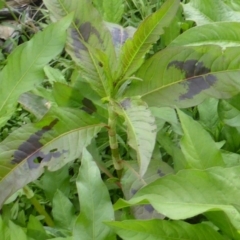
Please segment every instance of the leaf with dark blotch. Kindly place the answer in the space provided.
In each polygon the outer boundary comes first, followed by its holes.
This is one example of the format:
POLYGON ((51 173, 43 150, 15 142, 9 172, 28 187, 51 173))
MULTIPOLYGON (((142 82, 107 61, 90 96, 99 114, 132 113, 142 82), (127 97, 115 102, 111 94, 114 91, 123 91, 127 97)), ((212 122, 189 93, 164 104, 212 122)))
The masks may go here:
POLYGON ((129 26, 125 28, 124 28, 120 25, 112 23, 106 22, 105 23, 106 27, 107 27, 111 34, 113 43, 114 45, 117 56, 117 57, 119 56, 122 45, 127 41, 125 40, 132 38, 136 30, 136 28, 129 26))
POLYGON ((58 108, 52 108, 40 122, 33 124, 28 124, 17 130, 11 134, 0 144, 0 207, 7 198, 16 191, 28 183, 38 178, 43 172, 45 166, 51 171, 59 169, 68 162, 80 157, 82 151, 91 141, 102 128, 104 124, 101 124, 91 116, 83 111, 67 108, 58 108))
MULTIPOLYGON (((38 149, 42 147, 43 145, 40 141, 44 133, 45 133, 51 130, 58 121, 58 119, 54 119, 49 125, 45 126, 40 130, 32 134, 26 141, 22 143, 14 153, 13 155, 13 159, 11 161, 12 164, 18 164, 22 162, 25 158, 28 158, 28 162, 30 169, 35 166, 33 165, 32 164, 36 157, 35 156, 38 151, 38 149), (31 156, 29 159, 28 157, 31 155, 31 156)), ((41 156, 36 156, 39 157, 41 156)))
POLYGON ((217 210, 224 212, 228 218, 230 222, 236 229, 240 229, 240 216, 239 209, 235 206, 239 206, 240 191, 236 190, 240 188, 239 174, 240 176, 240 166, 226 168, 222 167, 214 167, 204 170, 191 169, 187 170, 182 170, 175 174, 170 174, 164 177, 158 179, 146 186, 140 189, 129 201, 119 200, 115 203, 115 210, 125 207, 146 204, 152 204, 155 210, 163 214, 173 220, 186 219, 207 212, 213 212, 217 210))
POLYGON ((58 106, 63 107, 77 108, 82 110, 91 115, 98 118, 99 119, 104 122, 107 122, 107 118, 105 114, 103 114, 103 111, 107 111, 106 110, 102 104, 98 102, 95 102, 96 97, 96 93, 94 98, 90 95, 89 97, 90 92, 87 87, 86 82, 81 82, 76 84, 75 83, 74 87, 65 84, 59 83, 54 83, 52 93, 54 100, 57 104, 58 106), (85 97, 85 94, 88 95, 85 97), (92 100, 89 99, 91 98, 92 100), (87 90, 87 94, 86 93, 87 90))
POLYGON ((94 90, 102 97, 107 96, 111 88, 111 83, 112 73, 115 69, 116 61, 116 56, 111 35, 104 23, 100 15, 92 5, 91 1, 83 0, 74 1, 62 0, 44 0, 45 5, 50 11, 53 19, 60 19, 71 12, 74 12, 74 20, 71 27, 69 28, 66 49, 78 66, 80 67, 81 73, 85 80, 89 82, 94 90), (103 55, 105 60, 106 64, 101 65, 97 64, 102 61, 103 55), (109 75, 106 74, 107 71, 109 75))
POLYGON ((125 93, 126 96, 131 96, 140 95, 143 100, 147 102, 149 106, 154 106, 158 107, 167 106, 184 108, 197 105, 198 104, 208 97, 220 98, 229 98, 240 92, 240 80, 239 76, 240 70, 240 47, 228 48, 224 50, 218 46, 210 45, 212 46, 180 47, 168 48, 156 54, 144 63, 140 70, 135 75, 144 81, 133 81, 125 93))
POLYGON ((90 114, 90 115, 94 113, 94 111, 95 113, 97 109, 96 108, 92 101, 89 99, 85 98, 82 100, 82 104, 84 105, 81 109, 90 114))
MULTIPOLYGON (((162 177, 168 174, 173 173, 173 169, 167 164, 159 159, 152 159, 144 176, 142 177, 138 174, 139 170, 139 167, 136 161, 133 161, 127 162, 123 175, 121 179, 122 188, 124 195, 125 199, 128 200, 132 198, 139 190, 140 189, 145 186, 157 179, 162 177)), ((163 217, 164 216, 156 212, 150 204, 146 204, 148 205, 138 206, 134 206, 132 209, 133 215, 134 215, 136 219, 148 219, 157 218, 162 219, 163 217)))

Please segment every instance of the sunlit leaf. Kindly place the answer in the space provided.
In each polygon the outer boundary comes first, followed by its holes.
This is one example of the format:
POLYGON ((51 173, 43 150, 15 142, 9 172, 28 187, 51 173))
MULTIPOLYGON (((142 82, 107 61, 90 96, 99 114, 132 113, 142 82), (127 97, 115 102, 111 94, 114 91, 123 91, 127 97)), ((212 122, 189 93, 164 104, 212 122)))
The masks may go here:
POLYGON ((115 205, 115 209, 126 207, 130 205, 143 204, 150 203, 159 212, 172 219, 176 220, 189 218, 208 211, 221 210, 225 212, 235 228, 240 229, 240 212, 233 206, 239 204, 240 191, 235 190, 240 188, 240 181, 238 181, 240 172, 240 166, 236 167, 228 168, 217 167, 204 170, 197 170, 195 169, 179 171, 176 175, 168 175, 153 182, 138 191, 130 201, 119 200, 115 205))

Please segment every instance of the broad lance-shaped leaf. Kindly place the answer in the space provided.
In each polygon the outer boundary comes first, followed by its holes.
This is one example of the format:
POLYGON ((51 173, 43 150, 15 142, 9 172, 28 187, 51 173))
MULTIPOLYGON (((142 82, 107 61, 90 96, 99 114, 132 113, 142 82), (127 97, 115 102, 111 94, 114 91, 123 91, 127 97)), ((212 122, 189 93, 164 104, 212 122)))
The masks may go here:
POLYGON ((76 182, 80 204, 80 213, 75 223, 73 234, 73 240, 91 240, 95 239, 102 240, 114 240, 116 239, 115 235, 112 231, 104 222, 114 220, 114 212, 108 190, 101 178, 101 174, 99 169, 97 165, 90 154, 87 150, 83 150, 81 165, 78 176, 76 182))
POLYGON ((240 20, 240 12, 235 10, 227 5, 228 1, 210 0, 192 0, 186 4, 182 4, 184 10, 184 14, 187 20, 191 20, 196 22, 197 25, 201 25, 210 23, 215 22, 225 22, 234 21, 239 22, 240 20))
POLYGON ((54 108, 49 111, 40 122, 33 124, 28 124, 10 134, 0 145, 0 207, 7 198, 16 191, 28 183, 38 178, 43 173, 45 165, 51 171, 57 170, 67 163, 79 157, 82 151, 91 141, 101 129, 104 126, 83 111, 66 108, 54 108))
POLYGON ((216 210, 225 212, 236 229, 240 229, 240 213, 234 206, 239 206, 240 191, 235 190, 240 188, 239 173, 240 175, 240 166, 228 168, 217 167, 201 170, 192 169, 179 171, 176 175, 168 175, 151 183, 137 192, 131 200, 127 201, 120 199, 114 206, 115 210, 132 205, 145 204, 150 203, 157 211, 174 220, 186 219, 208 211, 214 211, 216 210))
POLYGON ((158 40, 160 35, 164 33, 163 28, 168 26, 171 22, 175 15, 178 9, 179 5, 179 0, 167 0, 160 9, 145 19, 140 25, 134 35, 132 39, 128 39, 122 48, 122 53, 120 57, 120 62, 121 66, 118 73, 120 80, 125 77, 131 76, 143 63, 145 54, 149 51, 153 43, 154 43, 158 40))
POLYGON ((4 125, 14 112, 18 99, 21 94, 30 90, 44 79, 43 67, 52 59, 61 52, 64 46, 66 38, 66 30, 71 23, 72 15, 63 19, 59 22, 49 26, 41 32, 37 33, 31 40, 17 47, 13 53, 8 56, 7 64, 0 73, 0 126, 4 125))
POLYGON ((195 27, 191 28, 173 40, 169 46, 169 47, 180 46, 197 46, 202 45, 213 44, 221 46, 223 49, 227 47, 233 47, 240 46, 240 32, 238 31, 240 27, 240 23, 238 22, 219 22, 217 23, 213 23, 195 27))
POLYGON ((158 220, 154 219, 149 221, 133 220, 127 220, 120 222, 111 222, 105 223, 109 226, 124 240, 146 240, 144 239, 151 240, 168 240, 172 239, 185 240, 201 239, 222 240, 224 239, 220 234, 211 227, 206 224, 191 224, 181 221, 174 221, 158 220))
POLYGON ((212 97, 220 99, 223 98, 229 98, 240 92, 240 47, 232 47, 224 50, 218 46, 211 45, 209 46, 181 47, 168 48, 156 54, 144 63, 143 65, 136 74, 137 77, 142 79, 144 81, 133 81, 127 90, 124 96, 135 96, 139 95, 150 107, 153 106, 160 107, 167 106, 183 108, 194 106, 202 102, 205 98, 212 97))
POLYGON ((68 31, 66 50, 71 56, 78 66, 80 66, 81 73, 85 80, 89 82, 94 90, 102 97, 108 96, 109 92, 111 89, 111 72, 115 69, 116 57, 111 35, 101 19, 100 15, 92 5, 91 1, 83 0, 74 1, 64 0, 43 0, 46 6, 52 14, 54 20, 60 19, 71 12, 74 12, 74 19, 71 26, 68 31))
POLYGON ((217 148, 216 144, 210 135, 201 125, 201 124, 194 120, 190 117, 178 109, 178 114, 180 119, 183 131, 183 136, 181 140, 181 148, 186 160, 188 164, 191 168, 204 169, 216 166, 225 166, 220 150, 217 148))
POLYGON ((128 138, 128 142, 131 147, 136 151, 137 155, 137 159, 140 167, 139 172, 142 177, 146 171, 148 166, 151 159, 153 148, 154 150, 156 135, 156 129, 155 120, 150 111, 146 103, 144 103, 141 99, 137 98, 127 98, 121 101, 116 108, 117 113, 123 116, 127 127, 128 138))

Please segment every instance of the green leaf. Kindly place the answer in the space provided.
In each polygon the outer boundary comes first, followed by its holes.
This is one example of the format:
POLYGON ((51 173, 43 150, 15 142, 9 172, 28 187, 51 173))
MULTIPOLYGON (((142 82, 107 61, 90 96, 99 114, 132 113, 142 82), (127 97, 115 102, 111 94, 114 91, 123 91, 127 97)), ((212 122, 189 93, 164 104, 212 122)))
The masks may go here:
POLYGON ((189 164, 179 146, 174 142, 173 142, 168 133, 164 132, 164 130, 161 130, 158 134, 157 136, 157 140, 160 144, 171 157, 174 164, 174 170, 177 172, 183 169, 185 169, 189 168, 189 164))
POLYGON ((67 163, 65 166, 58 170, 53 172, 46 170, 45 170, 44 174, 41 178, 38 183, 38 185, 44 192, 45 197, 51 201, 52 201, 53 198, 56 191, 58 190, 60 191, 67 196, 71 193, 70 192, 69 184, 71 176, 69 174, 69 167, 67 163))
POLYGON ((236 47, 228 48, 224 50, 220 46, 208 45, 210 46, 180 47, 168 48, 156 54, 148 60, 143 65, 136 74, 136 77, 140 78, 144 81, 133 81, 126 91, 125 96, 134 96, 139 95, 150 107, 153 106, 158 107, 167 106, 183 108, 193 106, 198 104, 208 97, 221 98, 229 98, 240 92, 240 80, 239 76, 240 70, 240 48, 236 47))
POLYGON ((102 240, 115 240, 115 234, 113 234, 109 227, 107 227, 102 221, 110 221, 114 219, 114 213, 109 194, 107 188, 103 182, 101 178, 100 172, 96 164, 89 153, 85 149, 83 152, 81 165, 77 179, 76 183, 79 197, 80 205, 80 214, 77 219, 75 225, 73 232, 73 239, 80 240, 91 240, 95 239, 102 240))
POLYGON ((52 85, 55 82, 67 83, 66 82, 64 75, 62 73, 59 69, 48 66, 45 66, 44 68, 44 72, 48 79, 48 80, 52 85))
POLYGON ((240 127, 240 108, 239 104, 240 98, 240 94, 239 94, 228 100, 223 100, 219 101, 218 110, 219 118, 226 124, 233 127, 240 127))
POLYGON ((112 1, 107 0, 103 0, 102 7, 103 5, 104 19, 107 21, 115 23, 119 23, 121 21, 123 13, 124 13, 124 7, 123 0, 110 0, 112 1))
POLYGON ((15 224, 11 221, 9 221, 10 238, 11 239, 26 240, 28 240, 27 236, 23 229, 24 228, 22 228, 19 226, 15 224))
POLYGON ((224 211, 235 228, 240 229, 240 215, 238 211, 234 206, 234 204, 239 204, 238 200, 240 196, 240 192, 235 190, 240 188, 240 181, 238 181, 240 172, 240 166, 229 168, 216 167, 205 170, 197 170, 195 169, 179 171, 176 175, 168 175, 153 182, 138 191, 130 201, 119 200, 115 205, 115 210, 132 205, 151 203, 157 211, 174 220, 184 219, 189 218, 208 211, 214 211, 219 210, 224 211))
POLYGON ((28 183, 38 178, 43 172, 46 166, 50 171, 58 170, 67 163, 79 157, 82 151, 91 141, 101 129, 104 126, 87 114, 82 111, 68 108, 53 108, 40 122, 33 124, 28 124, 9 135, 0 145, 0 207, 6 199, 17 190, 21 188, 28 183))
POLYGON ((74 215, 74 208, 71 202, 70 201, 61 191, 57 190, 54 195, 53 201, 52 204, 52 213, 54 220, 54 224, 55 222, 56 226, 62 229, 66 229, 70 230, 72 229, 73 221, 75 220, 74 215))
POLYGON ((239 231, 235 228, 234 227, 231 223, 229 219, 224 212, 218 211, 214 211, 216 212, 208 212, 204 214, 206 217, 224 233, 231 239, 236 240, 240 240, 240 235, 239 231))
POLYGON ((224 149, 228 151, 234 152, 238 152, 240 148, 240 128, 231 127, 227 125, 225 125, 222 129, 221 133, 221 137, 226 140, 226 143, 224 145, 224 149))
POLYGON ((84 78, 101 97, 105 97, 109 95, 112 87, 111 74, 115 68, 116 57, 111 35, 104 23, 100 15, 92 5, 91 1, 83 0, 74 1, 62 0, 44 0, 44 3, 51 13, 53 19, 60 19, 71 12, 74 12, 74 19, 68 33, 66 50, 75 62, 80 68, 81 74, 84 78))
POLYGON ((5 220, 4 222, 1 216, 0 217, 0 237, 1 237, 0 239, 9 240, 11 240, 10 235, 10 231, 5 222, 5 220))
POLYGON ((183 136, 181 140, 181 148, 190 167, 198 169, 204 169, 216 166, 223 166, 225 165, 222 158, 220 150, 217 148, 216 144, 209 134, 201 125, 201 124, 194 120, 190 117, 182 112, 183 111, 178 110, 178 114, 180 119, 183 131, 183 136))
MULTIPOLYGON (((122 190, 124 194, 126 200, 130 199, 135 195, 138 190, 157 179, 162 177, 173 172, 173 170, 168 164, 164 162, 160 159, 152 159, 144 176, 142 178, 139 174, 139 167, 136 161, 128 161, 125 167, 125 170, 122 176, 121 180, 122 190)), ((132 208, 132 210, 133 214, 136 219, 149 219, 158 218, 162 219, 163 217, 162 215, 158 213, 153 209, 151 205, 147 204, 149 205, 136 206, 132 208)))
POLYGON ((122 53, 120 58, 120 62, 121 66, 119 70, 118 77, 119 75, 120 79, 128 77, 132 75, 143 63, 145 54, 149 51, 153 43, 155 43, 164 32, 163 28, 168 26, 171 22, 175 15, 178 9, 179 5, 179 0, 167 0, 162 6, 159 10, 152 14, 143 21, 138 28, 134 35, 132 39, 128 39, 122 48, 122 53))
POLYGON ((171 124, 173 129, 177 134, 182 135, 182 130, 179 121, 177 117, 176 111, 172 108, 168 107, 157 108, 155 107, 151 107, 150 109, 152 113, 152 114, 155 118, 156 119, 156 123, 158 123, 159 119, 161 121, 167 122, 171 124))
POLYGON ((191 28, 183 33, 173 40, 169 46, 171 47, 180 46, 195 46, 211 44, 219 45, 220 46, 224 49, 227 47, 233 47, 240 46, 240 34, 238 30, 240 26, 240 22, 219 22, 217 23, 212 23, 204 25, 191 28))
POLYGON ((137 159, 140 167, 139 171, 141 176, 144 175, 150 162, 155 143, 156 137, 156 129, 155 120, 150 111, 146 103, 144 103, 141 99, 137 98, 127 98, 121 101, 116 108, 117 112, 124 117, 125 123, 127 127, 128 141, 129 145, 136 151, 137 155, 137 159))
POLYGON ((217 130, 217 128, 220 121, 219 122, 218 110, 218 106, 219 100, 212 98, 206 98, 202 103, 197 106, 199 115, 199 120, 202 125, 213 134, 215 129, 216 132, 217 130))
POLYGON ((226 0, 223 2, 233 10, 236 11, 240 11, 240 4, 238 0, 226 0))
POLYGON ((64 46, 66 38, 66 30, 69 26, 73 15, 70 15, 58 22, 49 26, 41 32, 37 33, 30 41, 24 43, 15 49, 13 53, 8 56, 7 64, 0 73, 0 126, 4 125, 14 112, 19 96, 23 93, 33 89, 35 85, 43 81, 44 77, 43 67, 52 59, 61 52, 64 46))
POLYGON ((41 240, 49 238, 42 224, 41 223, 35 216, 31 215, 30 214, 29 220, 27 226, 27 233, 28 237, 29 237, 35 240, 41 240))
POLYGON ((235 11, 228 6, 225 2, 225 1, 214 0, 208 1, 210 0, 192 0, 187 3, 188 4, 183 4, 184 13, 187 20, 191 20, 196 22, 197 25, 201 25, 214 22, 223 22, 236 21, 236 22, 240 21, 240 13, 237 11, 235 11))
POLYGON ((107 225, 111 227, 123 240, 146 240, 144 239, 153 240, 168 240, 172 239, 185 240, 202 239, 221 240, 225 239, 221 235, 208 225, 204 224, 191 224, 181 221, 175 221, 153 220, 146 221, 136 220, 127 220, 122 222, 108 222, 107 225))

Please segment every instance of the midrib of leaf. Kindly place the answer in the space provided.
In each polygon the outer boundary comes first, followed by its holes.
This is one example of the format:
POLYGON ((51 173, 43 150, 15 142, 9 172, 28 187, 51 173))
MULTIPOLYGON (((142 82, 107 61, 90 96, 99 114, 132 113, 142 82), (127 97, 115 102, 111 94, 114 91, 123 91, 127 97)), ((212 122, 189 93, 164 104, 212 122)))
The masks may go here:
POLYGON ((23 73, 22 77, 18 80, 15 86, 10 92, 8 95, 8 96, 1 106, 0 110, 1 112, 4 106, 11 96, 12 94, 20 83, 28 73, 32 67, 38 59, 38 57, 43 53, 41 52, 40 52, 35 59, 30 65, 25 72, 26 73, 23 73))
MULTIPOLYGON (((87 49, 90 57, 95 68, 98 74, 97 74, 102 83, 102 85, 105 91, 106 96, 107 94, 107 89, 105 88, 105 84, 103 84, 104 80, 102 78, 96 63, 95 64, 94 58, 89 48, 85 43, 84 41, 81 41, 87 49)), ((83 40, 83 37, 80 32, 77 26, 74 21, 72 23, 75 29, 81 37, 83 40)), ((64 5, 62 1, 59 1, 60 4, 66 15, 70 13, 71 12, 68 12, 66 8, 65 9, 64 5)))
POLYGON ((225 70, 214 72, 210 72, 206 74, 198 75, 188 78, 182 79, 178 81, 173 82, 157 88, 154 88, 154 90, 152 90, 140 96, 142 97, 146 96, 155 92, 157 92, 162 89, 169 87, 171 87, 173 85, 186 81, 191 81, 191 79, 193 79, 197 77, 206 76, 210 74, 216 74, 229 72, 240 71, 240 68, 238 69, 225 70))
MULTIPOLYGON (((45 144, 29 155, 28 156, 27 158, 31 157, 33 155, 39 151, 40 150, 49 145, 60 138, 65 136, 66 135, 73 133, 71 132, 76 132, 82 130, 87 129, 90 127, 88 126, 84 126, 86 127, 82 127, 71 130, 64 133, 56 137, 45 144)), ((17 164, 12 168, 7 168, 5 165, 4 167, 8 169, 10 169, 9 173, 10 171, 11 172, 15 170, 16 167, 17 169, 20 165, 25 164, 25 159, 24 159, 18 164, 17 164)), ((93 124, 95 125, 90 125, 92 129, 93 128, 102 126, 103 128, 104 124, 93 124)), ((3 178, 0 178, 2 180, 6 178, 6 176, 7 178, 9 174, 10 173, 6 174, 3 178)), ((1 165, 0 165, 1 168, 3 166, 1 165)))
MULTIPOLYGON (((135 61, 134 60, 136 57, 139 51, 142 47, 151 34, 162 19, 161 20, 160 20, 154 25, 149 33, 144 39, 136 50, 135 53, 136 54, 133 54, 131 59, 129 59, 131 60, 127 62, 130 64, 126 65, 125 64, 125 69, 122 74, 122 76, 126 76, 125 75, 128 70, 130 65, 133 65, 131 64, 135 61)), ((164 18, 168 13, 168 11, 166 11, 166 12, 163 16, 162 18, 164 18)), ((134 34, 135 35, 137 32, 134 34)), ((169 8, 171 8, 170 6, 169 8)), ((133 42, 132 43, 133 45, 133 42)))

